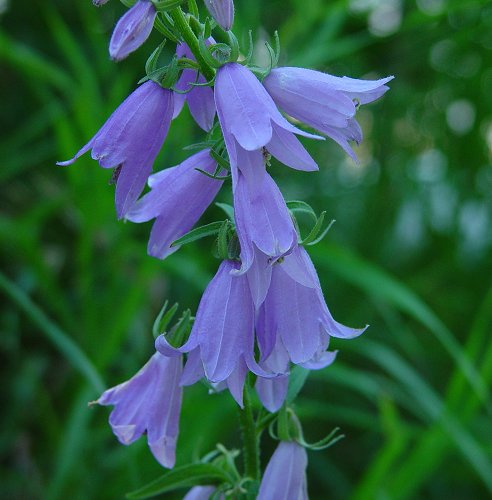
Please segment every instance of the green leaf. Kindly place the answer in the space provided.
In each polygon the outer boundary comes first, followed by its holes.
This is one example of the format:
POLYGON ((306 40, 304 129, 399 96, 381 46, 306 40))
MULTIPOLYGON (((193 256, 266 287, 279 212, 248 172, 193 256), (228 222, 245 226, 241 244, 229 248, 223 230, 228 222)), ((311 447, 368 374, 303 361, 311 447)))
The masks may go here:
POLYGON ((229 482, 230 478, 221 468, 209 463, 198 463, 175 468, 157 479, 139 489, 127 494, 127 498, 132 499, 136 499, 149 498, 167 492, 182 488, 190 487, 198 485, 208 485, 229 482))
POLYGON ((429 330, 443 346, 455 362, 460 368, 481 401, 487 402, 489 393, 489 389, 481 376, 451 332, 446 326, 424 302, 410 289, 387 273, 357 256, 337 246, 326 243, 315 248, 313 255, 322 269, 330 269, 347 281, 363 289, 373 297, 376 297, 388 302, 428 328, 429 330))
POLYGON ((179 246, 193 242, 206 237, 218 234, 221 228, 225 221, 217 221, 212 223, 202 226, 192 230, 180 238, 174 241, 171 245, 171 247, 179 246))
POLYGON ((47 317, 43 311, 35 304, 31 300, 29 296, 19 287, 2 274, 0 272, 0 288, 31 320, 63 354, 72 364, 86 379, 97 392, 101 392, 105 389, 105 384, 97 370, 88 357, 72 339, 47 317))

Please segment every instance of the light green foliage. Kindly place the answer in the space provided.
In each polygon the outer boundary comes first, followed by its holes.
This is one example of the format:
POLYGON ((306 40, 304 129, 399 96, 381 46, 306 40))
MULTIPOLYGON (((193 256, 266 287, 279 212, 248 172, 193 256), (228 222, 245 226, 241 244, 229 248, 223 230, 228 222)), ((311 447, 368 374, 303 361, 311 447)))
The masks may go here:
MULTIPOLYGON (((309 488, 312 499, 484 498, 492 492, 492 429, 490 391, 492 375, 492 181, 491 4, 483 1, 237 0, 236 32, 243 51, 248 51, 248 30, 253 28, 254 61, 269 61, 263 36, 278 29, 281 45, 280 64, 302 65, 346 76, 372 78, 397 75, 384 99, 362 108, 358 115, 366 138, 358 151, 360 166, 353 164, 334 143, 310 141, 308 147, 320 165, 320 173, 297 173, 271 164, 287 200, 306 199, 316 213, 338 221, 321 243, 308 249, 318 269, 329 307, 337 320, 352 326, 372 325, 361 338, 348 342, 334 340, 331 347, 339 349, 338 360, 326 370, 311 373, 295 405, 310 443, 339 426, 346 438, 327 450, 309 454, 309 488)), ((55 167, 55 161, 69 158, 92 136, 143 75, 145 61, 160 39, 153 35, 143 48, 118 65, 110 62, 107 47, 112 27, 125 8, 115 0, 96 10, 90 0, 17 1, 7 2, 8 8, 0 17, 0 85, 2 100, 0 119, 0 234, 2 259, 0 337, 2 360, 2 417, 0 453, 7 468, 0 473, 1 498, 118 498, 163 474, 142 440, 128 448, 119 445, 107 426, 108 408, 87 408, 87 402, 98 397, 102 378, 109 387, 133 375, 153 351, 152 324, 165 300, 195 312, 201 293, 219 262, 211 259, 212 238, 192 242, 162 263, 145 255, 150 226, 116 222, 110 174, 86 156, 69 168, 55 167)), ((186 391, 178 447, 178 466, 201 457, 221 441, 230 449, 238 446, 236 407, 228 394, 208 395, 206 386, 197 386, 186 391)), ((205 140, 186 111, 175 121, 155 168, 176 165, 189 154, 182 147, 205 140)), ((200 224, 225 218, 220 206, 211 207, 200 224)), ((313 223, 307 214, 300 227, 307 236, 313 223)), ((170 56, 173 47, 168 42, 163 51, 170 56)), ((216 201, 231 203, 224 194, 216 201)), ((264 433, 265 452, 271 446, 264 433)))

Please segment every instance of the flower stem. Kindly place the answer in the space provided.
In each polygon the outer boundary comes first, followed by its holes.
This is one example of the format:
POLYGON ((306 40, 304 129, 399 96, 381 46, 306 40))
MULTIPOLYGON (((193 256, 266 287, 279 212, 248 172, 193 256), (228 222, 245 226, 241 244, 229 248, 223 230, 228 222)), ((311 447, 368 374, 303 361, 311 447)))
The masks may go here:
POLYGON ((260 466, 259 439, 254 418, 248 383, 244 388, 244 393, 243 400, 244 408, 239 410, 239 416, 243 442, 244 461, 245 475, 254 480, 260 480, 260 466))
POLYGON ((174 22, 177 29, 178 29, 184 40, 190 49, 200 67, 200 69, 207 81, 211 81, 214 78, 215 74, 214 70, 208 65, 200 53, 198 40, 195 34, 192 30, 181 8, 179 7, 169 12, 174 22))

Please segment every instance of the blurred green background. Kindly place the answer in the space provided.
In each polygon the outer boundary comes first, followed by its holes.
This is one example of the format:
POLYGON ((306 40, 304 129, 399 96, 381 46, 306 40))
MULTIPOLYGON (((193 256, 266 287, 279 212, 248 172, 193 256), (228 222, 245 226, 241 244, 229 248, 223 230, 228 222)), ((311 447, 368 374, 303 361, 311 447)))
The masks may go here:
MULTIPOLYGON (((309 491, 313 499, 489 498, 492 493, 492 405, 489 391, 492 374, 492 3, 469 0, 236 0, 236 32, 243 44, 252 28, 258 62, 265 58, 263 43, 278 28, 282 44, 282 64, 312 67, 338 75, 372 78, 395 74, 390 91, 379 102, 362 108, 358 116, 366 138, 357 150, 361 165, 354 165, 332 141, 306 144, 320 165, 320 173, 298 173, 274 164, 271 170, 288 199, 303 199, 337 221, 325 241, 309 251, 318 269, 328 303, 335 318, 351 326, 372 325, 362 338, 348 342, 332 342, 341 351, 334 366, 312 374, 296 404, 308 441, 321 438, 337 425, 347 437, 331 449, 309 455, 309 491)), ((118 444, 107 423, 108 409, 86 407, 105 388, 129 378, 152 353, 151 325, 165 298, 195 310, 203 289, 219 264, 210 256, 211 240, 189 245, 162 263, 145 255, 150 224, 136 225, 116 221, 109 175, 86 155, 70 168, 55 167, 55 161, 70 158, 97 130, 143 74, 145 58, 160 41, 156 34, 136 53, 118 65, 109 61, 107 47, 112 28, 125 7, 115 0, 96 10, 89 0, 0 0, 0 175, 1 303, 0 334, 2 398, 0 497, 9 499, 118 498, 163 473, 142 440, 128 448, 118 444)), ((238 446, 236 410, 228 394, 209 396, 202 385, 186 390, 178 449, 178 464, 207 452, 219 441, 230 447, 238 446)), ((155 167, 159 169, 176 164, 188 155, 181 148, 204 137, 185 112, 176 120, 155 167)), ((264 464, 275 444, 264 436, 264 464)), ((222 215, 212 207, 204 218, 205 222, 222 215)), ((227 202, 228 188, 219 197, 227 202)))

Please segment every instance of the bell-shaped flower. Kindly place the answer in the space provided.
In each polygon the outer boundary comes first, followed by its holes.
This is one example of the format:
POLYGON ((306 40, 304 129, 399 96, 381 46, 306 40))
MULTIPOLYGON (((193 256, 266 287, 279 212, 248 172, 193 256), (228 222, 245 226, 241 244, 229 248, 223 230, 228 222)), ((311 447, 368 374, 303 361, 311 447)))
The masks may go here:
POLYGON ((259 312, 256 325, 258 342, 264 358, 270 356, 279 337, 292 362, 312 369, 325 367, 333 361, 335 353, 325 353, 330 336, 348 339, 361 334, 366 330, 349 328, 335 321, 331 315, 324 299, 315 269, 306 251, 301 247, 296 247, 283 261, 273 266, 268 292, 259 312))
POLYGON ((211 15, 222 28, 227 31, 231 29, 234 19, 234 5, 233 0, 204 0, 205 5, 211 15))
POLYGON ((115 406, 108 419, 114 433, 122 444, 129 445, 138 439, 142 434, 146 433, 149 447, 154 456, 160 464, 167 468, 172 468, 175 463, 175 457, 176 443, 178 435, 182 396, 182 388, 179 383, 182 372, 182 356, 166 357, 159 353, 155 353, 141 370, 129 380, 104 392, 96 402, 101 405, 111 405, 115 406))
POLYGON ((394 78, 392 76, 377 80, 362 80, 345 77, 337 77, 317 71, 302 68, 290 67, 274 68, 267 77, 263 80, 263 84, 276 103, 285 113, 334 139, 352 158, 357 159, 348 141, 355 141, 358 145, 362 139, 362 132, 355 118, 356 110, 359 105, 371 102, 382 96, 389 89, 385 84, 394 78))
MULTIPOLYGON (((211 383, 215 392, 220 392, 228 388, 233 397, 242 409, 243 405, 243 391, 244 385, 248 371, 248 368, 243 358, 241 358, 233 372, 223 381, 216 383, 211 383)), ((189 386, 194 384, 205 377, 205 373, 200 353, 200 347, 197 347, 188 354, 188 358, 186 362, 180 384, 184 386, 189 386)))
POLYGON ((286 120, 278 110, 273 100, 253 73, 239 63, 227 63, 217 71, 214 90, 217 112, 232 167, 241 169, 243 158, 240 150, 263 152, 263 147, 281 162, 290 167, 301 170, 311 171, 319 169, 315 162, 294 134, 298 134, 307 137, 321 139, 321 137, 310 134, 295 127, 286 120))
POLYGON ((131 53, 138 49, 148 38, 152 30, 157 11, 153 3, 149 0, 138 0, 119 20, 114 30, 110 41, 109 52, 112 59, 119 61, 125 58, 131 53))
POLYGON ((174 108, 172 92, 149 80, 137 88, 114 112, 92 139, 70 160, 56 163, 64 167, 73 163, 83 154, 92 149, 92 158, 99 161, 100 166, 104 168, 115 168, 116 187, 115 200, 117 214, 120 219, 126 215, 141 193, 151 172, 154 161, 167 135, 172 117, 174 108))
POLYGON ((206 378, 214 384, 228 380, 231 376, 236 378, 230 382, 235 386, 231 389, 237 400, 241 382, 244 378, 244 366, 258 375, 267 377, 271 375, 259 366, 254 358, 254 328, 255 310, 251 296, 247 278, 244 274, 237 276, 232 274, 240 267, 237 262, 225 260, 221 264, 216 275, 209 284, 204 293, 200 302, 193 327, 189 339, 181 348, 177 349, 170 346, 163 335, 156 339, 156 349, 165 355, 175 355, 180 352, 190 352, 199 347, 199 356, 203 366, 206 378))
POLYGON ((307 454, 305 448, 294 442, 281 441, 277 447, 268 464, 261 482, 257 500, 308 500, 306 475, 307 461, 307 454))
POLYGON ((152 190, 135 203, 132 209, 127 213, 126 218, 133 222, 144 222, 155 218, 148 245, 148 254, 158 258, 163 259, 177 250, 180 246, 170 247, 173 242, 188 232, 203 214, 221 188, 223 181, 213 179, 196 170, 198 168, 210 174, 214 173, 217 165, 210 155, 210 150, 206 149, 195 154, 176 167, 168 168, 149 177, 148 183, 152 190))
MULTIPOLYGON (((175 93, 174 98, 175 105, 174 114, 175 118, 181 111, 186 100, 191 114, 198 125, 206 132, 210 131, 213 125, 216 111, 213 91, 211 87, 192 85, 196 83, 202 84, 206 82, 205 77, 193 69, 184 69, 174 88, 184 93, 175 93)), ((177 58, 185 57, 192 60, 196 60, 186 43, 183 42, 178 44, 176 51, 177 58)), ((215 41, 210 38, 205 43, 209 44, 215 41)))
MULTIPOLYGON (((267 371, 280 374, 278 377, 272 378, 258 377, 256 381, 255 388, 259 398, 264 407, 269 411, 273 413, 278 411, 283 404, 287 396, 289 376, 288 374, 289 368, 289 356, 286 350, 283 346, 280 337, 277 337, 276 344, 264 361, 260 360, 259 364, 267 371)), ((261 326, 257 324, 257 331, 261 326)), ((259 339, 260 351, 262 347, 259 339)))
POLYGON ((297 234, 292 219, 280 190, 272 178, 266 171, 262 156, 260 151, 249 152, 242 149, 240 158, 244 159, 241 163, 242 168, 237 172, 233 171, 233 183, 234 209, 236 228, 241 248, 241 258, 242 264, 240 272, 245 272, 250 268, 253 262, 256 250, 260 251, 272 262, 289 253, 297 243, 297 234))

